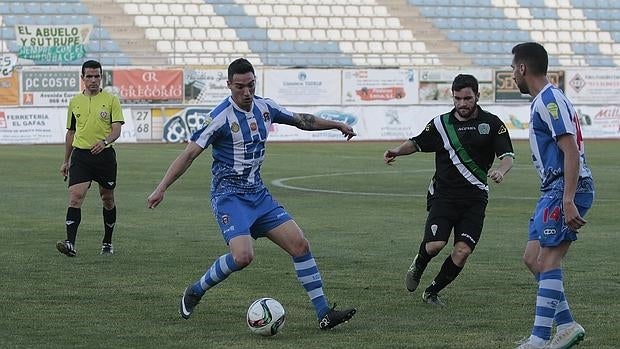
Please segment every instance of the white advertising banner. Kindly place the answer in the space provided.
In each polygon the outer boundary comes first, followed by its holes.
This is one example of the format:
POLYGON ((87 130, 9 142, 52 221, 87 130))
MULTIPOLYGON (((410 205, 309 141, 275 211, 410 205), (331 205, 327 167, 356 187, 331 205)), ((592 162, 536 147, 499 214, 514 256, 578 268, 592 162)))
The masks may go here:
POLYGON ((310 69, 274 69, 274 70, 264 70, 264 97, 272 99, 280 105, 337 105, 341 103, 341 76, 340 71, 336 70, 310 69))
MULTIPOLYGON (((582 134, 584 138, 620 138, 620 105, 596 106, 591 106, 579 105, 575 107, 580 123, 582 134)), ((528 139, 529 135, 529 126, 530 114, 529 105, 489 105, 483 107, 487 110, 499 116, 506 125, 512 139, 528 139)))
POLYGON ((342 92, 343 104, 365 105, 374 104, 406 105, 418 103, 418 84, 416 73, 413 69, 361 69, 357 70, 342 70, 342 92))
POLYGON ((419 99, 420 103, 452 103, 452 93, 451 89, 454 78, 460 74, 469 74, 475 76, 479 83, 480 103, 492 102, 494 98, 493 79, 493 69, 479 69, 473 68, 471 69, 458 70, 456 69, 424 69, 419 71, 419 99))
POLYGON ((121 130, 121 134, 119 138, 114 143, 137 143, 138 133, 136 127, 136 121, 134 121, 135 117, 130 108, 123 108, 124 123, 121 130))
POLYGON ((530 109, 529 104, 522 104, 520 105, 482 105, 482 108, 498 116, 505 124, 509 132, 511 139, 529 139, 529 129, 530 109))
MULTIPOLYGON (((406 106, 398 107, 369 106, 367 107, 332 107, 294 110, 298 112, 306 112, 329 119, 344 122, 352 126, 357 135, 354 140, 366 141, 373 140, 402 140, 418 135, 428 122, 434 117, 450 110, 450 108, 435 106, 406 106)), ((273 124, 268 138, 273 141, 334 141, 343 139, 342 133, 334 130, 324 131, 303 131, 291 126, 279 124, 273 124)))
MULTIPOLYGON (((227 85, 227 69, 200 69, 186 68, 183 73, 184 77, 185 101, 186 104, 198 104, 214 106, 220 103, 232 93, 227 85)), ((262 97, 262 70, 255 68, 256 80, 256 87, 255 94, 262 97)))
POLYGON ((33 144, 60 143, 64 142, 66 119, 66 111, 58 108, 0 108, 0 144, 33 144))
POLYGON ((573 104, 600 104, 607 105, 618 101, 620 94, 620 71, 616 69, 593 69, 580 69, 576 70, 570 69, 566 69, 566 84, 568 85, 565 89, 566 94, 573 104))
MULTIPOLYGON (((60 144, 65 142, 66 126, 66 108, 0 108, 0 144, 60 144)), ((123 109, 125 120, 120 137, 115 143, 134 143, 137 141, 135 125, 130 109, 123 109)))
POLYGON ((585 138, 620 138, 620 104, 616 105, 598 106, 584 106, 584 105, 576 107, 580 122, 582 133, 585 138))

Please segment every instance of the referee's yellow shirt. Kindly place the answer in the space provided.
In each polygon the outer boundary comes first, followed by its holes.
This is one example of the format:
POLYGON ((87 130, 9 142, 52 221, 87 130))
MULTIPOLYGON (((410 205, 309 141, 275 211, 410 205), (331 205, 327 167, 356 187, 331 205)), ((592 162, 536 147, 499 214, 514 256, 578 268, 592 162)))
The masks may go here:
POLYGON ((125 123, 119 99, 115 96, 105 91, 100 91, 96 96, 88 96, 83 93, 74 96, 70 101, 67 113, 67 129, 75 130, 74 140, 72 144, 74 148, 85 149, 90 149, 92 145, 102 140, 111 133, 111 124, 115 122, 125 123))

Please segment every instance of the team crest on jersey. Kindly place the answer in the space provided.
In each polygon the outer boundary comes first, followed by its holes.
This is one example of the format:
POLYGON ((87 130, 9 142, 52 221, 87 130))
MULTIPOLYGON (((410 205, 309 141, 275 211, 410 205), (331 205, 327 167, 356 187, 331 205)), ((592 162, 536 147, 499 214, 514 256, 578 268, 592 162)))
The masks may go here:
POLYGON ((478 132, 481 134, 486 135, 490 133, 490 125, 486 123, 482 123, 478 125, 478 132))
POLYGON ((251 132, 252 131, 256 131, 257 129, 257 124, 253 122, 250 125, 251 132))
POLYGON ((229 215, 225 214, 221 216, 221 218, 222 224, 227 225, 228 225, 229 221, 229 215))
POLYGON ((101 111, 99 115, 100 115, 101 118, 104 119, 108 118, 108 114, 109 115, 107 111, 103 110, 104 111, 101 111))
POLYGON ((264 112, 263 115, 263 120, 266 122, 270 120, 270 116, 269 112, 264 112))
POLYGON ((231 130, 234 134, 235 133, 239 132, 240 128, 239 124, 237 122, 233 122, 233 124, 231 126, 231 130))
POLYGON ((557 104, 553 102, 546 104, 546 107, 553 118, 553 119, 557 120, 559 116, 558 111, 559 109, 557 104))
POLYGON ((502 125, 499 130, 498 132, 498 136, 500 134, 506 133, 507 131, 506 127, 504 126, 506 125, 502 125))

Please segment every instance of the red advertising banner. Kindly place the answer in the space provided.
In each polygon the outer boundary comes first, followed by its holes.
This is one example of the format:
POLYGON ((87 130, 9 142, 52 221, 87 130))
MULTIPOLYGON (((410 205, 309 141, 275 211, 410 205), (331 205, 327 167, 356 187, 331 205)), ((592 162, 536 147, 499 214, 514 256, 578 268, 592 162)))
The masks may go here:
POLYGON ((121 70, 114 70, 112 73, 112 88, 119 96, 121 103, 145 104, 160 103, 182 103, 184 94, 183 91, 183 69, 123 69, 121 70))

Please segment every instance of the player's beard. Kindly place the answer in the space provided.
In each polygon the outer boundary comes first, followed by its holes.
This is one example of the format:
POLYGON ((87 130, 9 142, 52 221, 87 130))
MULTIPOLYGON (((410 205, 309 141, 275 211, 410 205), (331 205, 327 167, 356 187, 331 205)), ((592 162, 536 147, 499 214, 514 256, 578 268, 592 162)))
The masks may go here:
POLYGON ((457 109, 456 111, 462 119, 470 119, 473 115, 476 110, 476 106, 472 106, 474 107, 462 107, 457 109))
POLYGON ((519 90, 522 94, 528 94, 529 96, 530 92, 529 89, 527 85, 524 81, 521 81, 521 83, 517 83, 519 90))

